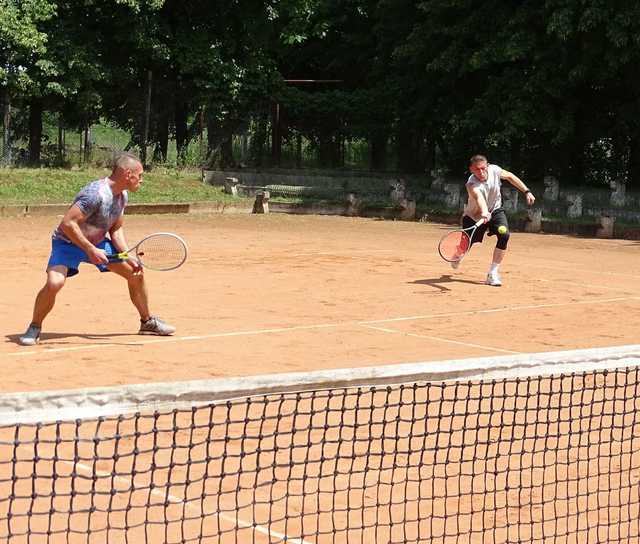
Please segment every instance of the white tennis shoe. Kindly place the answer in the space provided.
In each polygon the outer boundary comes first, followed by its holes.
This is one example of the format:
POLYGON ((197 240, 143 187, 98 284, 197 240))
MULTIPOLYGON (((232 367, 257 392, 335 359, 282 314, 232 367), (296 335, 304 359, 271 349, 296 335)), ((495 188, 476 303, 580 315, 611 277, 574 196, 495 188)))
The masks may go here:
POLYGON ((176 329, 175 327, 166 323, 159 318, 151 315, 146 321, 141 321, 140 329, 138 334, 143 335, 154 335, 165 336, 172 335, 176 329))
POLYGON ((36 345, 39 341, 41 332, 41 327, 37 326, 32 323, 29 326, 27 330, 23 335, 19 337, 19 344, 26 346, 32 346, 36 345))
POLYGON ((495 272, 489 272, 486 279, 485 283, 488 285, 493 286, 501 286, 502 284, 500 276, 498 272, 494 271, 495 272))

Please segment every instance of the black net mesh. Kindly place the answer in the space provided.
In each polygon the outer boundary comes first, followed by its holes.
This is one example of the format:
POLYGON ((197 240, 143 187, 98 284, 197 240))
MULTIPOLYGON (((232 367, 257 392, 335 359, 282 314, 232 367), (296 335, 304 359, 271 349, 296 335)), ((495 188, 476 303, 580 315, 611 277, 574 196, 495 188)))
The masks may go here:
POLYGON ((257 396, 183 409, 44 424, 4 424, 0 428, 0 542, 77 542, 366 543, 474 543, 478 542, 595 543, 640 542, 640 398, 638 367, 555 376, 359 387, 257 396))

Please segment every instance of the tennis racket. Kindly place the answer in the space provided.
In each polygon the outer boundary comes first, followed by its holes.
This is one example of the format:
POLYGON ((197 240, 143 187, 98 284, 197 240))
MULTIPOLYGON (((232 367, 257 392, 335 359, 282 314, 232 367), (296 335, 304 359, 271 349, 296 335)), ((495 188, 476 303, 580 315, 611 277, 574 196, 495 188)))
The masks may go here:
POLYGON ((458 229, 450 232, 443 236, 439 242, 438 249, 440 255, 446 262, 461 262, 471 247, 471 241, 477 228, 486 222, 484 218, 472 226, 464 229, 458 229))
POLYGON ((181 266, 185 261, 187 257, 187 247, 185 241, 180 237, 171 233, 159 232, 145 237, 134 246, 126 251, 108 256, 110 262, 118 262, 133 258, 143 267, 158 271, 167 271, 175 269, 181 266))

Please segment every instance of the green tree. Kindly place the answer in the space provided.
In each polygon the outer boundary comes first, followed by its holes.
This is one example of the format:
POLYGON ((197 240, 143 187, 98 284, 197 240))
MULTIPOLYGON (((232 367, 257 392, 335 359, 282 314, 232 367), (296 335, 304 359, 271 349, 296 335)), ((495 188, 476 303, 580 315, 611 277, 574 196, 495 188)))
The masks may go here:
MULTIPOLYGON (((10 145, 8 134, 10 130, 10 109, 12 104, 23 105, 30 97, 37 93, 37 73, 46 72, 49 68, 46 62, 41 62, 40 56, 46 49, 47 35, 39 29, 39 24, 50 19, 54 14, 54 3, 47 0, 0 0, 0 99, 3 104, 4 113, 3 118, 5 147, 10 145)), ((19 137, 24 135, 17 133, 19 137)))

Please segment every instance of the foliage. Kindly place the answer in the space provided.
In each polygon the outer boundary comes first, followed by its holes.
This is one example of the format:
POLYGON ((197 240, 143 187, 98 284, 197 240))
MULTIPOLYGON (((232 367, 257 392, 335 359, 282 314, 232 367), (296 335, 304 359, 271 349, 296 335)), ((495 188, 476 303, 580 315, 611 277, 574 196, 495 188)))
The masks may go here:
POLYGON ((238 161, 233 152, 234 135, 247 134, 250 153, 242 158, 260 166, 271 144, 271 161, 280 161, 279 144, 295 148, 299 164, 303 146, 315 153, 321 166, 344 167, 349 142, 366 142, 371 168, 393 168, 421 174, 437 168, 463 177, 468 156, 477 151, 528 179, 538 180, 551 173, 570 183, 606 184, 617 178, 640 186, 640 80, 634 74, 640 58, 640 3, 620 0, 525 0, 518 2, 466 0, 188 0, 0 0, 0 89, 4 103, 18 107, 12 127, 15 137, 38 138, 38 118, 59 121, 61 129, 80 130, 102 119, 130 135, 125 147, 145 153, 150 148, 149 162, 167 163, 174 144, 177 164, 202 159, 190 144, 205 136, 208 161, 224 167, 238 161))

